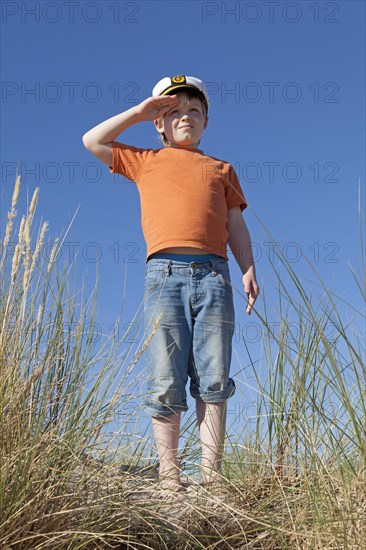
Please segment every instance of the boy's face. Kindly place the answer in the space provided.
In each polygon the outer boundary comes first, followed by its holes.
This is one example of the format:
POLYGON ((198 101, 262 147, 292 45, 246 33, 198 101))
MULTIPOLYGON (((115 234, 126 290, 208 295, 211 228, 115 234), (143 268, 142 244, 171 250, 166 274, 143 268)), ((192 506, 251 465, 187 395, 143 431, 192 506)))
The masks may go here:
POLYGON ((154 122, 159 133, 165 133, 166 138, 169 140, 172 146, 190 146, 193 148, 198 147, 198 143, 204 130, 207 126, 208 118, 204 113, 204 109, 200 100, 196 97, 189 98, 184 92, 178 93, 179 104, 166 113, 162 119, 156 119, 154 122))

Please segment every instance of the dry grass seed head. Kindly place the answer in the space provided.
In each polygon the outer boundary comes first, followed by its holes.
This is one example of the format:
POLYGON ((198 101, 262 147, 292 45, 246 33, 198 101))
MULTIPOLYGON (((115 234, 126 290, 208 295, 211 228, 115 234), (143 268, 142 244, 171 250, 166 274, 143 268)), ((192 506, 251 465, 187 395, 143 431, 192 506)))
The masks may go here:
POLYGON ((47 267, 47 273, 48 275, 51 270, 52 266, 55 260, 58 250, 58 246, 59 238, 57 237, 54 243, 51 253, 49 263, 47 267))

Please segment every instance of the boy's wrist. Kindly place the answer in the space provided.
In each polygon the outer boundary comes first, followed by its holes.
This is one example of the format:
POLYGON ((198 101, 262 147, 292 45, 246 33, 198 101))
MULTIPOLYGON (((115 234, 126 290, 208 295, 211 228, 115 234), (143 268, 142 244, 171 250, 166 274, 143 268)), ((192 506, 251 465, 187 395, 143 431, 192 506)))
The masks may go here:
POLYGON ((129 110, 133 123, 143 122, 143 118, 141 114, 138 109, 138 105, 135 106, 131 107, 129 110))
POLYGON ((255 268, 254 264, 243 262, 243 260, 239 261, 237 260, 239 267, 242 273, 242 275, 245 275, 250 272, 254 274, 255 274, 255 268))
POLYGON ((254 262, 253 264, 249 264, 244 266, 244 273, 242 274, 245 274, 250 271, 255 274, 255 267, 254 262))

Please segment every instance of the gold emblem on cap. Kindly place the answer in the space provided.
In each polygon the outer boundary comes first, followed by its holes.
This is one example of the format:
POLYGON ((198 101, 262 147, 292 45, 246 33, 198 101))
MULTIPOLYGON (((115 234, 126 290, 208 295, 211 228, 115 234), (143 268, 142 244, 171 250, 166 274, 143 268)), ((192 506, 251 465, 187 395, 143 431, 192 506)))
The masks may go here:
POLYGON ((171 81, 173 83, 186 83, 186 79, 184 75, 178 75, 173 77, 172 76, 171 81))

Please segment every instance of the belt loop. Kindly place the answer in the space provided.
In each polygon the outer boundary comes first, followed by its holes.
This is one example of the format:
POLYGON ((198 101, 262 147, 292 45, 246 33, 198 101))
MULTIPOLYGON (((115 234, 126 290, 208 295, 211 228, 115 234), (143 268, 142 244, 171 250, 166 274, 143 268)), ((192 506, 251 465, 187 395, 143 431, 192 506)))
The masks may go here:
POLYGON ((172 262, 173 261, 169 260, 168 265, 168 276, 170 276, 172 271, 171 264, 172 266, 172 262))

